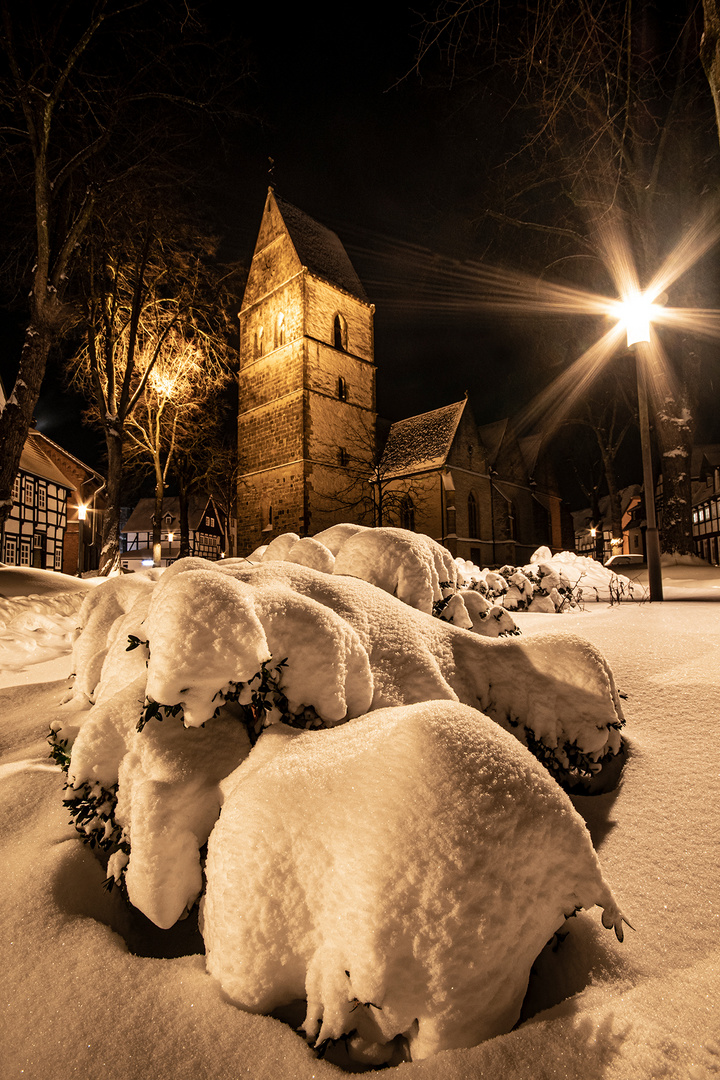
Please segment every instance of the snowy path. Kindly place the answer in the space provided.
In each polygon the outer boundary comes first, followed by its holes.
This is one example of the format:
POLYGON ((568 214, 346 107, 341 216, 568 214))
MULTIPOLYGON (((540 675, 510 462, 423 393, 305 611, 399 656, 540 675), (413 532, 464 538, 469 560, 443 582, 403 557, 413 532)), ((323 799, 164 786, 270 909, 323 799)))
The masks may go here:
MULTIPOLYGON (((524 632, 571 630, 590 639, 605 653, 625 694, 631 752, 621 789, 612 795, 576 801, 588 817, 604 870, 635 927, 620 946, 598 927, 596 915, 580 915, 559 951, 541 958, 542 987, 533 983, 530 1012, 571 995, 504 1036, 469 1050, 452 1051, 395 1069, 401 1077, 446 1080, 647 1080, 651 1077, 703 1080, 720 1076, 720 869, 720 775, 717 730, 720 717, 720 606, 712 603, 671 601, 661 605, 591 606, 586 613, 566 618, 519 615, 524 632)), ((3 1079, 58 1080, 102 1076, 110 1080, 310 1080, 344 1075, 330 1063, 317 1060, 297 1036, 276 1020, 244 1014, 226 1003, 198 956, 163 961, 129 955, 122 939, 102 924, 112 919, 112 901, 99 887, 104 873, 66 824, 59 773, 46 771, 44 732, 56 709, 61 682, 0 690, 0 731, 5 769, 0 772, 0 838, 3 956, 3 1079)))

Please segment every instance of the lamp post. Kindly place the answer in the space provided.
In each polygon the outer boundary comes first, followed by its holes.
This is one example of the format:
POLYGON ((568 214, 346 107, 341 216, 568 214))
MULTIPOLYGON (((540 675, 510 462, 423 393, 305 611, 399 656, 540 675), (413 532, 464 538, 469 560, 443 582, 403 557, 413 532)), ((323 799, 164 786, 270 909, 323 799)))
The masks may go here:
POLYGON ((663 601, 663 591, 659 536, 657 525, 647 395, 646 374, 650 336, 651 303, 640 296, 624 304, 628 349, 634 346, 636 369, 639 424, 640 429, 646 516, 646 545, 650 601, 663 601))
POLYGON ((87 514, 87 506, 80 502, 77 507, 78 527, 78 577, 82 577, 84 566, 84 525, 87 514))

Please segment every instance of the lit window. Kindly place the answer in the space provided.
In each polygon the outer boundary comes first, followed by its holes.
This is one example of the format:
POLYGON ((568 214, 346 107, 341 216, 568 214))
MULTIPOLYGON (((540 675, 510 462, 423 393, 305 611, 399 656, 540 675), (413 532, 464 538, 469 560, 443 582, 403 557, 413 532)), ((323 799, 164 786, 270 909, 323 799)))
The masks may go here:
POLYGON ((697 524, 698 522, 698 513, 697 509, 694 509, 692 513, 693 524, 697 524))
POLYGON ((255 330, 254 347, 254 357, 258 358, 263 355, 264 335, 264 328, 260 326, 255 330))
POLYGON ((214 517, 208 516, 207 515, 205 521, 207 526, 212 527, 216 526, 215 525, 215 521, 214 517))
POLYGON ((343 402, 347 402, 347 385, 346 381, 342 376, 338 376, 337 389, 338 399, 343 402))
POLYGON ((333 344, 335 348, 343 351, 347 351, 347 343, 348 339, 347 328, 347 320, 338 312, 334 317, 333 324, 333 344))
POLYGON ((277 317, 275 335, 275 348, 282 347, 285 343, 285 315, 281 311, 277 317))

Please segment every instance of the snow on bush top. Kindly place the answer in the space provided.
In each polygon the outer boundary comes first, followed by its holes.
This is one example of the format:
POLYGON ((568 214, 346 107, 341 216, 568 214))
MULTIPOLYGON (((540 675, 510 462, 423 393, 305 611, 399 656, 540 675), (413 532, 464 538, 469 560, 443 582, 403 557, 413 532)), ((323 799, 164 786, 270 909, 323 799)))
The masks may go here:
POLYGON ((621 933, 622 916, 603 877, 585 825, 564 794, 523 747, 474 709, 445 700, 379 711, 332 731, 299 734, 281 725, 264 734, 245 763, 223 783, 223 812, 209 839, 202 925, 209 969, 233 1001, 248 1010, 264 1012, 307 996, 306 1033, 319 1044, 355 1031, 350 1049, 377 1062, 392 1054, 391 1039, 404 1033, 414 1059, 449 1048, 468 1046, 511 1029, 517 1019, 533 962, 546 942, 579 907, 603 906, 603 923, 621 933))
POLYGON ((356 577, 375 585, 413 607, 428 614, 432 614, 433 604, 441 600, 446 591, 454 591, 457 584, 457 569, 449 552, 428 536, 394 528, 364 529, 347 538, 336 553, 334 574, 356 577))

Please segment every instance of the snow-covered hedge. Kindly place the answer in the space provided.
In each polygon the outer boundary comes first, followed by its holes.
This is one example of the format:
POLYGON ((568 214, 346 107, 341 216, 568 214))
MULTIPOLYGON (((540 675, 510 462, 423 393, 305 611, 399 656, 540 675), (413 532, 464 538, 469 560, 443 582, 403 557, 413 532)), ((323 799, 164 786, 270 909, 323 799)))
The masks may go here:
POLYGON ((390 527, 371 528, 359 525, 343 523, 331 527, 312 538, 299 538, 295 533, 281 534, 268 545, 255 550, 248 558, 252 563, 282 561, 296 563, 329 573, 357 578, 367 581, 419 611, 436 616, 455 625, 490 638, 521 633, 506 608, 499 604, 479 605, 473 601, 469 608, 466 602, 466 591, 459 588, 458 560, 454 560, 448 550, 427 535, 390 527))
POLYGON ((620 749, 622 716, 611 673, 601 656, 588 644, 572 637, 488 640, 417 611, 369 583, 287 562, 217 564, 186 558, 167 570, 157 583, 136 584, 133 603, 125 578, 111 580, 93 590, 83 605, 83 628, 75 647, 77 690, 53 736, 60 758, 70 753, 66 801, 83 835, 111 851, 110 873, 125 879, 131 901, 160 926, 171 926, 196 899, 201 888, 200 853, 220 812, 219 782, 241 763, 264 728, 279 721, 302 728, 329 727, 381 708, 436 699, 459 701, 485 713, 531 749, 563 783, 570 784, 601 769, 620 749))
POLYGON ((588 557, 569 552, 561 552, 553 556, 548 547, 541 547, 533 555, 530 563, 521 567, 506 565, 496 571, 481 569, 471 561, 457 558, 458 582, 464 598, 467 590, 478 591, 490 601, 512 611, 524 610, 553 613, 566 611, 588 601, 608 600, 614 602, 624 599, 644 598, 646 591, 643 586, 588 557))
POLYGON ((470 1046, 511 1029, 518 1018, 533 960, 570 914, 597 904, 603 907, 603 924, 622 938, 622 915, 603 877, 585 825, 566 796, 525 749, 475 709, 449 701, 433 701, 379 711, 331 731, 304 734, 279 724, 263 736, 247 761, 223 782, 223 812, 210 837, 206 867, 207 887, 201 918, 208 968, 232 1000, 249 1011, 265 1012, 306 997, 305 1033, 318 1045, 348 1035, 353 1056, 376 1063, 392 1058, 397 1035, 408 1041, 411 1058, 423 1058, 445 1049, 470 1046))

